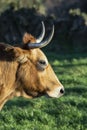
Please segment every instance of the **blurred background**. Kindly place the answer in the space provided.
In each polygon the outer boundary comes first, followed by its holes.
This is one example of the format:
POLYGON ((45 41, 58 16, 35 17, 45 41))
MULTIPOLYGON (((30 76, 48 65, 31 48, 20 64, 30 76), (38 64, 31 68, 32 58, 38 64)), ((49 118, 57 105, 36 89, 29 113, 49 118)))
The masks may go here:
POLYGON ((55 33, 51 43, 47 46, 42 49, 45 53, 57 76, 61 82, 64 86, 65 90, 65 95, 58 99, 52 98, 47 98, 43 97, 32 100, 21 98, 15 98, 8 102, 0 113, 0 130, 87 130, 87 0, 0 0, 0 42, 8 43, 13 45, 22 43, 22 37, 25 32, 31 33, 33 36, 38 37, 40 34, 42 28, 41 25, 41 21, 44 21, 46 28, 46 33, 45 37, 48 36, 53 24, 55 25, 55 33))
POLYGON ((40 34, 41 28, 41 21, 43 20, 45 22, 47 35, 51 28, 53 23, 55 26, 55 34, 53 39, 47 50, 52 51, 56 51, 60 53, 85 53, 87 52, 87 0, 30 0, 14 0, 0 0, 0 42, 6 42, 12 44, 22 43, 22 37, 24 33, 24 32, 28 32, 35 36, 36 37, 40 34))

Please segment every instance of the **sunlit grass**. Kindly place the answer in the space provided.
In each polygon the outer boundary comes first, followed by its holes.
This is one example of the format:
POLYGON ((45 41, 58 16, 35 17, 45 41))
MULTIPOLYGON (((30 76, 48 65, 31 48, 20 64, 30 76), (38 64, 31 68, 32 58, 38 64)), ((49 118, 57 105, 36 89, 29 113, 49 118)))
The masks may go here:
POLYGON ((18 99, 16 98, 8 102, 0 113, 0 130, 87 130, 87 59, 86 55, 78 55, 80 54, 74 55, 75 54, 71 55, 72 54, 66 55, 59 55, 55 53, 49 53, 47 54, 49 61, 54 69, 55 72, 60 80, 64 86, 66 91, 64 96, 58 99, 47 98, 43 97, 37 99, 31 100, 20 98, 18 99))

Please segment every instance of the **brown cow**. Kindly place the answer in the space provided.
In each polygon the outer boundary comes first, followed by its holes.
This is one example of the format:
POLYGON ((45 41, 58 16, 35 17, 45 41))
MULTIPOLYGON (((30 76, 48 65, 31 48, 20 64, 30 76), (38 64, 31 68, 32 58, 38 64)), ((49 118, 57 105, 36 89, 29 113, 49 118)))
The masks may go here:
POLYGON ((46 46, 51 40, 53 36, 54 32, 54 26, 49 36, 45 41, 41 41, 43 37, 45 32, 44 25, 43 26, 43 32, 40 37, 39 40, 36 39, 31 35, 27 33, 26 32, 23 38, 24 45, 23 43, 22 47, 16 47, 12 46, 2 43, 0 43, 0 110, 1 110, 6 101, 15 96, 22 96, 26 98, 31 98, 38 97, 43 95, 47 95, 49 97, 55 97, 57 98, 63 95, 64 91, 64 89, 62 85, 57 78, 47 59, 45 55, 39 48, 46 46))

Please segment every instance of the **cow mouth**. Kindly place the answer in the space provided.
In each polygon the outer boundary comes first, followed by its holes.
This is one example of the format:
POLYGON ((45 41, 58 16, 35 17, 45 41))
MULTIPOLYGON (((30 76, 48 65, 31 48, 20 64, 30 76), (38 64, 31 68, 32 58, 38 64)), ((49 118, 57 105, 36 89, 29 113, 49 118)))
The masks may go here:
POLYGON ((32 96, 30 97, 35 98, 40 97, 45 95, 45 93, 43 92, 31 91, 30 91, 26 89, 24 89, 24 91, 27 95, 28 96, 32 96))
POLYGON ((28 90, 26 89, 24 89, 24 91, 27 95, 28 96, 32 96, 30 97, 35 98, 39 97, 44 96, 48 98, 58 98, 64 95, 64 88, 60 89, 62 87, 58 87, 58 88, 54 90, 56 91, 46 91, 48 92, 45 91, 41 92, 28 90))
POLYGON ((44 93, 32 92, 31 92, 25 90, 26 95, 33 98, 38 98, 43 96, 47 98, 53 98, 48 95, 49 94, 44 93))

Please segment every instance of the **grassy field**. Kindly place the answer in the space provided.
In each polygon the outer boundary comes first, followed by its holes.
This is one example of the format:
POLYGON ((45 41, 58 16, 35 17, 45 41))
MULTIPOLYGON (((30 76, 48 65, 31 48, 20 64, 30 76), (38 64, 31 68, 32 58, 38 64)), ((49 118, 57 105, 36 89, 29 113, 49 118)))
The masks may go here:
POLYGON ((23 98, 15 99, 8 102, 0 113, 0 130, 87 130, 87 54, 75 54, 71 55, 71 54, 64 55, 60 55, 53 53, 48 53, 48 58, 54 69, 59 79, 62 83, 64 85, 65 89, 66 92, 64 96, 58 99, 47 98, 43 97, 37 99, 31 100, 27 100, 23 98))

